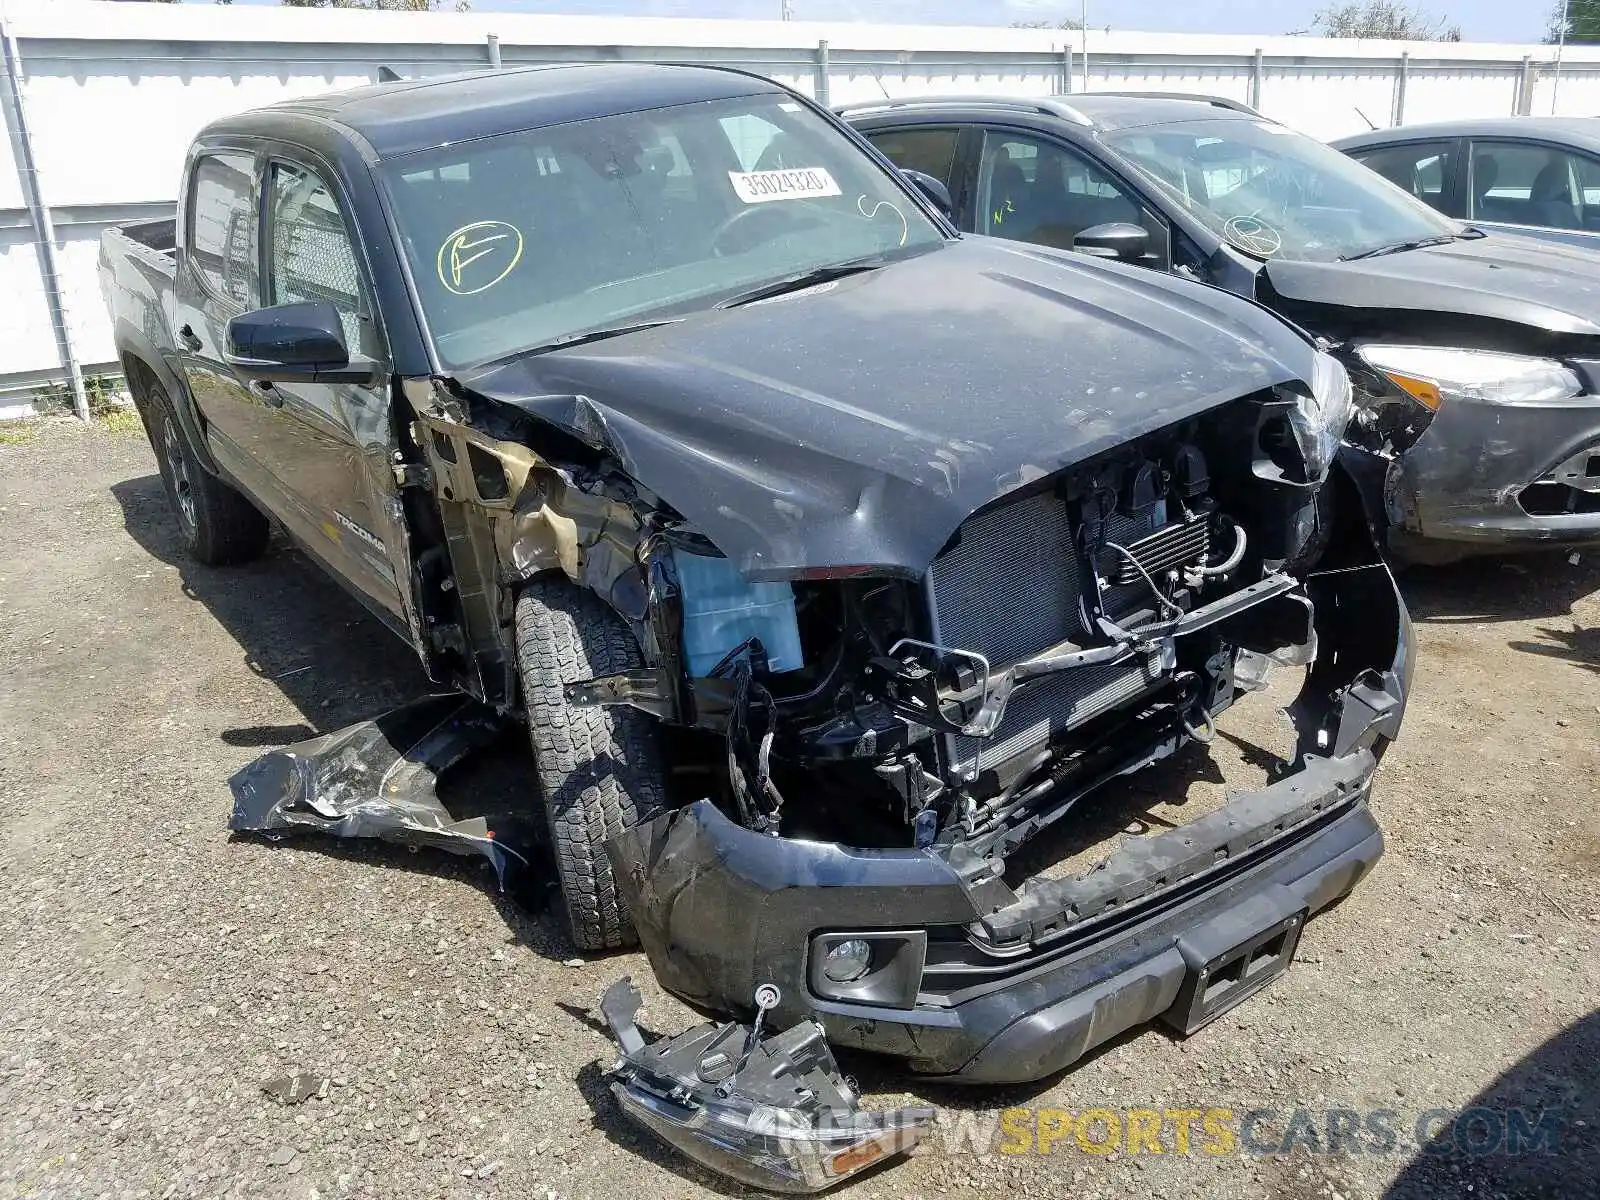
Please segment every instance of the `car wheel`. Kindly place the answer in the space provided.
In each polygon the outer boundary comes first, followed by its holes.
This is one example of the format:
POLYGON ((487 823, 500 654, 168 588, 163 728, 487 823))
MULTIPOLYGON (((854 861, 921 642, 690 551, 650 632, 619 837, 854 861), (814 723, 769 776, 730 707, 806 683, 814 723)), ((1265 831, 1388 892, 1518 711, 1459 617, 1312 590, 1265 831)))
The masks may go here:
POLYGON ((244 496, 205 469, 198 461, 164 391, 154 382, 146 384, 141 407, 149 437, 156 456, 162 479, 190 556, 207 565, 235 565, 259 557, 266 547, 270 533, 269 522, 244 496))
POLYGON ((643 712, 623 706, 573 707, 565 701, 564 684, 642 667, 639 647, 625 623, 595 595, 561 579, 532 581, 521 593, 515 607, 516 641, 522 688, 540 786, 572 941, 581 950, 613 949, 637 940, 603 848, 607 839, 655 815, 666 802, 656 723, 643 712))

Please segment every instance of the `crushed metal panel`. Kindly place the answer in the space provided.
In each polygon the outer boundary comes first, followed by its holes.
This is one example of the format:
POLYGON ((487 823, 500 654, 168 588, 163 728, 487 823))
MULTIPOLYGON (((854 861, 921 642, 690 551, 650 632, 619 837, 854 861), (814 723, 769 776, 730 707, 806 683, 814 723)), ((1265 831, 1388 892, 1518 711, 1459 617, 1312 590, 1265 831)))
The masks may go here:
POLYGON ((457 695, 427 696, 378 717, 265 754, 236 772, 229 782, 235 802, 228 826, 236 832, 268 834, 302 830, 346 838, 372 837, 411 846, 433 846, 460 855, 480 854, 491 862, 503 888, 510 864, 527 862, 527 852, 496 839, 483 816, 457 821, 440 802, 436 789, 438 774, 500 737, 509 723, 492 709, 457 695))
POLYGON ((460 373, 459 388, 529 414, 604 453, 702 533, 753 581, 784 580, 813 569, 868 566, 919 578, 964 519, 999 496, 1245 395, 1313 377, 1313 347, 1299 334, 1237 298, 1148 272, 1116 274, 1076 257, 977 238, 898 263, 891 269, 769 303, 739 307, 592 345, 515 356, 460 373), (928 338, 929 327, 961 328, 960 339, 928 338), (1006 313, 1004 321, 973 319, 990 311, 1006 313))

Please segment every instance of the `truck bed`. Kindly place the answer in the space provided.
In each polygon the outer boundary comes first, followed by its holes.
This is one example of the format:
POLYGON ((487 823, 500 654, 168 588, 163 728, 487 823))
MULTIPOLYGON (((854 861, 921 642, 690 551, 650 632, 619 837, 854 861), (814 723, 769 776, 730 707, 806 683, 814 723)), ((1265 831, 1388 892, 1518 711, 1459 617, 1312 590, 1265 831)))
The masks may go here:
POLYGON ((108 228, 101 233, 99 261, 100 284, 121 345, 139 346, 143 357, 158 363, 172 347, 166 318, 176 276, 176 218, 168 218, 108 228))
POLYGON ((107 236, 119 236, 143 248, 159 252, 170 259, 175 255, 176 239, 176 218, 166 218, 119 226, 107 231, 107 236))

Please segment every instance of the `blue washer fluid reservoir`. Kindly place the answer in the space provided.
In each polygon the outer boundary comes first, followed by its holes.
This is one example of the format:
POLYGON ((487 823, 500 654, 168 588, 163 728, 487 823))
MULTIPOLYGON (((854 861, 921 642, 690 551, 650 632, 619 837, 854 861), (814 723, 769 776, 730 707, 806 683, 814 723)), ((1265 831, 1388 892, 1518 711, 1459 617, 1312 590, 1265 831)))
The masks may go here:
POLYGON ((705 677, 729 653, 754 637, 760 639, 774 674, 801 668, 803 662, 792 586, 784 582, 751 583, 725 558, 696 555, 679 551, 675 556, 684 613, 684 646, 690 676, 705 677))

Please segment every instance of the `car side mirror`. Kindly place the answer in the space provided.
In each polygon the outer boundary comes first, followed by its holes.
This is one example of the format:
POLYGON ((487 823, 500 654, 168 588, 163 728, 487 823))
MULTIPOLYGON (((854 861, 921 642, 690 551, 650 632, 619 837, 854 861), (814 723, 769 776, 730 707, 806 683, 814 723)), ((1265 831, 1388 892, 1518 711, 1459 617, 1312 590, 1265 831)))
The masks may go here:
POLYGON ((954 209, 952 197, 946 185, 940 180, 926 173, 912 169, 902 169, 901 174, 910 182, 947 218, 953 217, 954 209))
POLYGON ((1143 227, 1127 222, 1111 222, 1090 227, 1079 232, 1073 240, 1073 249, 1090 256, 1119 259, 1124 261, 1141 259, 1149 252, 1150 234, 1143 227))
POLYGON ((364 359, 351 360, 337 308, 324 300, 281 304, 243 313, 227 322, 227 364, 241 376, 258 381, 340 383, 371 383, 376 373, 376 364, 364 359))

